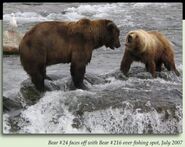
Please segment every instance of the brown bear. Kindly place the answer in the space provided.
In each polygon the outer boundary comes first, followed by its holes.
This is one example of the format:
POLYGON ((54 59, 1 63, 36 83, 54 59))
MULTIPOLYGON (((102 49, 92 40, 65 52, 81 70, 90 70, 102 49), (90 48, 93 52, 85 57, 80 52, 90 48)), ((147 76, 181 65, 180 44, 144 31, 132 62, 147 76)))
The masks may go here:
POLYGON ((90 62, 93 50, 98 48, 104 45, 112 49, 120 47, 119 35, 120 31, 113 21, 104 19, 96 20, 90 20, 85 18, 75 22, 65 22, 55 21, 43 22, 36 25, 28 32, 24 36, 19 46, 20 58, 22 65, 24 69, 29 75, 36 88, 40 91, 45 91, 44 83, 44 79, 49 78, 46 74, 46 66, 61 63, 70 63, 71 61, 71 66, 70 70, 73 82, 75 87, 80 89, 84 89, 86 88, 83 82, 86 66, 90 62))
POLYGON ((161 71, 161 67, 163 63, 168 70, 173 70, 176 74, 178 76, 180 75, 175 66, 174 58, 174 54, 172 46, 172 43, 161 33, 157 31, 147 31, 140 29, 138 30, 130 31, 126 36, 125 51, 121 64, 120 69, 126 76, 128 72, 133 61, 139 61, 145 64, 146 70, 150 72, 155 79, 156 75, 156 71, 161 71))

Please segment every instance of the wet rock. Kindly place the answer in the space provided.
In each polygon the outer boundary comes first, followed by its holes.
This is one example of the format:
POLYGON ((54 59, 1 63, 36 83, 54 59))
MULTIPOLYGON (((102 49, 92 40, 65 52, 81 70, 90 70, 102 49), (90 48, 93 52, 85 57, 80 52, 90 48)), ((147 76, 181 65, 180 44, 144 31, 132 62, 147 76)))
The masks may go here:
MULTIPOLYGON (((33 83, 32 83, 30 79, 24 80, 21 84, 19 95, 19 97, 20 97, 24 100, 27 105, 32 105, 36 103, 43 95, 45 93, 40 93, 35 87, 33 83)), ((58 76, 50 75, 48 76, 52 79, 50 80, 45 80, 45 87, 47 91, 54 91, 56 90, 67 91, 71 90, 74 85, 72 81, 71 77, 63 77, 63 78, 58 76)), ((100 83, 102 82, 105 83, 105 81, 104 79, 94 75, 86 75, 86 77, 84 81, 84 83, 88 88, 88 85, 100 83)))
POLYGON ((177 105, 181 105, 182 101, 182 89, 181 85, 176 86, 174 87, 173 83, 167 85, 164 81, 164 83, 160 83, 160 89, 159 86, 159 80, 153 81, 154 80, 150 80, 134 81, 134 80, 124 84, 121 86, 120 84, 119 88, 111 88, 111 89, 108 87, 100 91, 96 91, 96 93, 84 92, 82 90, 82 94, 78 93, 71 93, 67 95, 68 99, 65 101, 65 105, 69 106, 69 111, 73 111, 75 115, 81 115, 81 116, 86 112, 90 112, 98 110, 106 109, 110 107, 115 108, 124 107, 123 101, 124 102, 126 101, 132 104, 134 109, 141 109, 141 112, 145 112, 152 111, 151 109, 155 109, 158 110, 162 109, 167 110, 173 110, 177 105))
POLYGON ((80 118, 74 118, 73 121, 72 127, 75 128, 79 129, 80 128, 82 127, 82 120, 81 122, 80 118))
MULTIPOLYGON (((117 70, 112 72, 105 75, 102 75, 101 77, 106 79, 110 77, 114 77, 116 79, 122 80, 126 80, 129 78, 127 77, 118 69, 117 70)), ((107 80, 106 81, 107 83, 107 80)))
POLYGON ((22 99, 24 100, 27 105, 32 105, 36 103, 42 96, 43 94, 38 91, 32 83, 30 79, 28 79, 24 81, 21 83, 20 91, 19 94, 22 99))
POLYGON ((104 77, 97 75, 88 73, 86 74, 85 75, 84 80, 93 85, 96 84, 101 84, 106 83, 106 81, 104 77))
POLYGON ((130 77, 136 77, 140 79, 152 79, 152 77, 151 73, 147 72, 145 68, 140 66, 135 66, 137 67, 132 67, 129 72, 128 75, 130 77))
POLYGON ((30 122, 29 121, 22 117, 21 118, 21 113, 17 113, 19 114, 11 114, 9 118, 9 123, 11 127, 10 131, 13 135, 15 133, 16 135, 18 131, 19 132, 21 130, 20 121, 22 125, 22 123, 29 124, 30 122))
POLYGON ((44 82, 46 90, 49 91, 60 90, 60 87, 58 85, 54 84, 52 80, 45 80, 44 82))
MULTIPOLYGON (((47 75, 53 80, 49 82, 53 83, 53 87, 57 87, 57 88, 52 89, 55 90, 53 89, 57 90, 67 91, 72 90, 76 90, 76 89, 73 82, 71 78, 71 76, 59 75, 47 75), (55 83, 55 86, 54 85, 55 83)), ((85 85, 87 89, 85 90, 88 90, 90 86, 97 84, 102 84, 107 82, 105 78, 105 77, 102 76, 102 77, 98 75, 87 73, 86 72, 84 79, 84 85, 85 85)))
POLYGON ((3 96, 3 111, 4 113, 17 110, 18 109, 22 109, 23 107, 20 101, 14 97, 10 97, 10 98, 3 96))
MULTIPOLYGON (((21 84, 20 91, 19 90, 19 95, 23 100, 24 98, 25 103, 28 105, 32 105, 36 103, 44 94, 45 93, 40 92, 36 89, 34 85, 31 81, 29 77, 28 79, 24 80, 21 84)), ((46 90, 49 91, 60 90, 60 86, 56 85, 54 81, 50 80, 45 80, 44 82, 46 90)))

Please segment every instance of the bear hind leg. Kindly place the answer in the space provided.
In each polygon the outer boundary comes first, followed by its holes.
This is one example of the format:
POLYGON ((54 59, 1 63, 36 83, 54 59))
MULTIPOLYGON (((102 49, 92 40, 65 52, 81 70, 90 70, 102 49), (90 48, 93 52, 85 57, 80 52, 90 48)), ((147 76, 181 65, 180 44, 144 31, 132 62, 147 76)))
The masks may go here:
POLYGON ((164 64, 168 71, 172 71, 170 70, 174 71, 177 76, 180 76, 180 74, 178 70, 176 68, 174 60, 171 62, 169 60, 165 60, 167 61, 164 61, 164 64))
POLYGON ((162 68, 162 63, 163 62, 159 61, 157 62, 156 63, 156 71, 161 72, 162 68))
POLYGON ((38 91, 43 92, 45 90, 44 85, 44 76, 42 76, 39 72, 31 75, 31 79, 37 90, 40 90, 38 91))
POLYGON ((32 68, 32 71, 30 75, 31 77, 31 79, 37 90, 39 90, 41 92, 45 91, 44 81, 46 73, 46 69, 44 65, 40 65, 40 66, 35 67, 37 68, 32 68))

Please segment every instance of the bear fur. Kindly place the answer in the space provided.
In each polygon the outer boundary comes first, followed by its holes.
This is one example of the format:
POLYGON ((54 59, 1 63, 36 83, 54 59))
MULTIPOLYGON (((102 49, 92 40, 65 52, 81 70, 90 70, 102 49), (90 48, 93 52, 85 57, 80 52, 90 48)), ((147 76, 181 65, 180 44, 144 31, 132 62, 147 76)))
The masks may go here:
POLYGON ((120 31, 113 21, 104 19, 96 20, 82 19, 75 22, 65 22, 55 21, 43 22, 36 25, 28 32, 24 36, 19 46, 21 64, 30 77, 36 88, 40 91, 45 91, 44 83, 44 79, 48 78, 46 74, 46 67, 50 65, 61 63, 71 63, 70 71, 75 88, 85 89, 86 88, 83 82, 86 66, 90 62, 93 50, 98 48, 104 45, 112 49, 120 47, 119 34, 120 31))
POLYGON ((156 75, 156 71, 161 71, 161 69, 162 63, 169 71, 171 70, 175 72, 178 77, 180 74, 177 70, 175 65, 174 58, 174 54, 172 46, 172 43, 161 33, 157 31, 146 31, 141 29, 139 30, 130 31, 126 36, 125 51, 125 52, 121 62, 120 70, 121 70, 126 76, 128 72, 133 61, 139 61, 145 64, 146 70, 150 72, 155 79, 156 75))

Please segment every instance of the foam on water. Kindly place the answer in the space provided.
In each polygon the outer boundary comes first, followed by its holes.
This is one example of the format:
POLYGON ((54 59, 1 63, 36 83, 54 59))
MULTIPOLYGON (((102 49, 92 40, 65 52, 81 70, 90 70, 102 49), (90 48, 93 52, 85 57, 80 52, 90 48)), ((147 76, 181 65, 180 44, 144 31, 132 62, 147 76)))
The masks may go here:
POLYGON ((20 114, 22 115, 20 116, 23 121, 19 121, 18 126, 22 129, 18 132, 21 133, 40 133, 38 134, 47 133, 78 133, 83 133, 84 131, 85 130, 81 129, 77 131, 77 129, 72 127, 73 119, 76 117, 67 109, 69 109, 67 105, 65 105, 70 97, 73 97, 72 100, 73 103, 77 103, 77 96, 83 96, 87 94, 93 94, 92 92, 81 90, 79 90, 81 89, 70 92, 66 92, 58 91, 48 92, 34 105, 30 106, 20 114))
POLYGON ((113 77, 110 77, 105 80, 110 81, 108 83, 102 84, 93 85, 92 89, 94 89, 95 88, 98 92, 98 90, 101 91, 107 89, 117 89, 119 87, 124 86, 126 82, 124 81, 118 80, 113 77))
MULTIPOLYGON (((46 10, 44 13, 44 15, 42 15, 36 12, 17 12, 15 13, 15 17, 18 23, 38 22, 54 20, 70 20, 72 21, 80 19, 85 17, 90 18, 95 18, 93 19, 100 18, 109 18, 111 15, 120 13, 125 11, 126 10, 122 9, 123 4, 119 3, 120 4, 111 3, 113 4, 102 4, 94 5, 84 4, 80 5, 77 7, 69 7, 63 10, 65 12, 63 13, 57 13, 53 12, 48 13, 46 10)), ((6 21, 10 21, 11 18, 11 14, 4 14, 3 16, 3 20, 6 21)))
POLYGON ((78 20, 85 17, 85 16, 78 13, 74 11, 75 12, 71 11, 73 12, 67 12, 69 13, 63 15, 67 18, 67 19, 71 21, 78 20))
MULTIPOLYGON (((23 122, 19 121, 19 127, 21 127, 20 133, 37 133, 41 134, 46 133, 52 134, 53 133, 68 133, 66 134, 75 133, 80 133, 107 134, 105 133, 112 134, 145 134, 143 133, 155 134, 159 133, 161 134, 180 133, 182 130, 182 107, 175 111, 175 116, 174 118, 172 117, 166 120, 165 115, 166 112, 158 113, 154 108, 150 107, 148 112, 142 112, 140 108, 133 109, 133 105, 128 102, 127 101, 123 102, 123 108, 109 108, 104 110, 100 110, 91 112, 85 112, 81 122, 82 126, 79 129, 72 127, 75 116, 70 112, 68 110, 60 101, 61 95, 56 96, 56 92, 54 98, 49 104, 47 98, 51 99, 51 95, 48 97, 44 97, 44 99, 35 105, 30 107, 22 113, 23 122), (178 122, 175 117, 180 118, 178 122)), ((4 133, 8 133, 10 129, 10 125, 8 125, 7 116, 4 115, 4 133)))
POLYGON ((120 7, 124 5, 122 4, 118 4, 112 3, 114 4, 106 4, 90 5, 86 4, 80 5, 77 7, 70 7, 65 10, 67 12, 64 14, 64 18, 65 17, 69 20, 77 20, 83 18, 91 18, 95 19, 100 18, 104 18, 102 19, 109 18, 114 14, 120 13, 126 11, 120 7))
POLYGON ((118 10, 118 5, 116 4, 102 4, 98 5, 80 5, 80 6, 76 8, 72 7, 73 8, 68 8, 67 11, 77 12, 78 13, 85 16, 98 16, 98 14, 101 14, 102 16, 106 15, 110 15, 108 14, 111 13, 115 11, 117 8, 118 10))
MULTIPOLYGON (((76 130, 78 129, 72 127, 72 124, 74 117, 71 112, 70 113, 67 107, 64 103, 65 99, 67 98, 64 93, 59 91, 54 91, 56 92, 50 92, 46 93, 44 97, 40 99, 40 101, 36 104, 32 106, 28 107, 29 108, 22 112, 21 117, 25 119, 24 120, 23 123, 19 123, 19 127, 21 127, 20 133, 40 133, 38 134, 47 133, 75 133, 80 132, 76 130), (29 123, 24 123, 27 122, 29 123)), ((80 130, 81 133, 83 133, 83 130, 80 130)))
POLYGON ((165 112, 159 113, 153 108, 149 107, 150 110, 147 112, 142 112, 141 108, 133 109, 134 106, 130 103, 126 101, 122 103, 124 107, 120 108, 109 108, 105 110, 96 111, 92 112, 86 112, 84 115, 84 123, 91 133, 97 134, 98 133, 103 134, 101 133, 116 134, 149 134, 159 134, 157 133, 163 134, 178 133, 182 131, 182 110, 177 110, 176 109, 175 114, 178 118, 180 116, 181 120, 179 121, 178 121, 174 118, 165 119, 165 112))
POLYGON ((9 115, 7 114, 3 114, 3 133, 6 134, 10 133, 11 126, 9 122, 9 115))
MULTIPOLYGON (((34 22, 38 22, 47 21, 50 19, 46 19, 48 18, 42 16, 39 14, 35 12, 28 12, 20 13, 22 12, 17 12, 16 14, 15 12, 15 17, 19 25, 19 23, 21 23, 34 22)), ((3 21, 10 21, 11 19, 11 14, 4 14, 3 17, 3 21)))
POLYGON ((170 6, 166 3, 136 3, 132 6, 135 8, 142 8, 143 9, 145 7, 152 6, 150 5, 155 6, 162 7, 166 7, 170 6))

